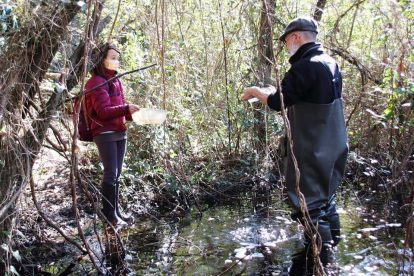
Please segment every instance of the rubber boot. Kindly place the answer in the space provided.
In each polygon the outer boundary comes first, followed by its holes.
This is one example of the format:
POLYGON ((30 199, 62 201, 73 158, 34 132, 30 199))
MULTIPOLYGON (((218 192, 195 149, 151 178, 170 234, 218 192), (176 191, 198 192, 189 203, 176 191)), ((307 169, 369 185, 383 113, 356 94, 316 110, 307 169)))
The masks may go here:
POLYGON ((326 217, 322 218, 319 218, 318 223, 318 232, 321 238, 322 244, 322 246, 320 254, 320 259, 324 267, 325 267, 329 264, 335 263, 335 258, 334 253, 332 249, 332 242, 333 244, 330 223, 327 219, 326 217))
POLYGON ((122 220, 126 223, 131 223, 133 220, 132 216, 128 214, 128 215, 121 213, 119 206, 119 182, 116 182, 116 199, 115 208, 116 214, 120 220, 122 220))
MULTIPOLYGON (((304 249, 297 253, 292 256, 292 264, 288 275, 296 276, 296 275, 300 276, 305 275, 314 275, 314 259, 312 249, 312 244, 306 244, 304 249)), ((335 256, 332 247, 329 245, 323 245, 319 254, 320 260, 323 266, 324 272, 328 275, 338 275, 337 271, 339 271, 335 261, 335 256)))
POLYGON ((325 275, 331 275, 329 276, 335 275, 339 275, 340 271, 339 267, 336 261, 335 254, 335 253, 332 246, 322 246, 320 254, 320 259, 323 265, 325 275))
POLYGON ((336 203, 331 203, 333 204, 329 204, 326 210, 326 216, 330 224, 331 232, 331 234, 333 241, 332 247, 336 247, 341 240, 340 227, 340 220, 338 212, 337 214, 336 203))
POLYGON ((105 216, 109 222, 110 223, 115 227, 122 226, 126 225, 126 223, 119 218, 116 214, 116 185, 114 185, 107 183, 103 183, 102 186, 102 204, 103 208, 102 211, 105 216))
MULTIPOLYGON (((312 223, 316 226, 317 224, 317 230, 321 238, 322 244, 320 255, 319 253, 320 260, 325 270, 326 270, 326 267, 331 266, 335 263, 335 258, 334 253, 332 249, 332 238, 331 233, 330 224, 325 216, 320 216, 322 217, 312 219, 312 223)), ((288 275, 313 275, 314 269, 314 258, 312 250, 311 238, 305 235, 305 248, 292 256, 292 265, 288 275)), ((301 218, 300 221, 303 225, 301 218)))
POLYGON ((314 260, 312 254, 312 249, 309 244, 305 244, 305 248, 298 252, 292 255, 292 264, 289 271, 289 275, 292 276, 298 276, 311 275, 313 274, 314 260))

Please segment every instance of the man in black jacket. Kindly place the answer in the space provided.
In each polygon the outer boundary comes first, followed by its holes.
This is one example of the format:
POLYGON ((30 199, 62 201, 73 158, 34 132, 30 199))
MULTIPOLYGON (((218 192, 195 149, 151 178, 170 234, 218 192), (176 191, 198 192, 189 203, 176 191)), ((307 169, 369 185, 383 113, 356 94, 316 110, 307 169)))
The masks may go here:
MULTIPOLYGON (((266 93, 269 89, 254 87, 247 88, 242 97, 245 101, 256 97, 264 104, 277 111, 281 110, 280 92, 283 94, 283 101, 287 111, 290 124, 293 143, 293 152, 298 164, 300 173, 299 184, 300 190, 303 194, 313 223, 317 228, 322 240, 322 249, 320 258, 324 266, 331 262, 331 248, 337 245, 340 239, 340 231, 339 216, 336 210, 335 199, 335 192, 342 180, 348 152, 347 136, 341 95, 342 89, 342 77, 336 61, 324 52, 320 44, 316 43, 316 38, 318 31, 317 23, 312 18, 300 17, 290 22, 279 39, 284 42, 288 51, 291 56, 289 60, 291 67, 284 77, 281 83, 281 91, 274 90, 273 94, 266 93)), ((296 189, 296 174, 290 149, 286 157, 286 189, 293 209, 292 218, 303 223, 303 216, 296 189)), ((304 263, 306 252, 311 246, 308 236, 305 240, 305 250, 293 258, 293 264, 290 274, 297 275, 311 273, 312 267, 312 262, 304 263)))

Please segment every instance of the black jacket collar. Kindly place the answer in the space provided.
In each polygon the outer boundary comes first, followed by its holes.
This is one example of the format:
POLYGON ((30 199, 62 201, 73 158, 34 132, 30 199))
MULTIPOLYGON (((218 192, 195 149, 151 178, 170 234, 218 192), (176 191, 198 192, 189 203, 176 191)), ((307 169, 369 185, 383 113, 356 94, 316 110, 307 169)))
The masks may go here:
POLYGON ((321 44, 313 42, 308 42, 310 43, 303 44, 297 51, 294 55, 290 57, 289 62, 292 64, 305 57, 309 55, 313 56, 314 55, 318 54, 322 54, 323 52, 321 44))

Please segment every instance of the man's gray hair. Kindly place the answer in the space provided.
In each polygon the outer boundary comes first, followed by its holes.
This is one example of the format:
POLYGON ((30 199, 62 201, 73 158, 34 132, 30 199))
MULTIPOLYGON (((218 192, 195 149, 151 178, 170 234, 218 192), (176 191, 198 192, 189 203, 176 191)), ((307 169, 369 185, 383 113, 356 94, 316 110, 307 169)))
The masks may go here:
POLYGON ((316 42, 317 33, 309 31, 300 31, 301 34, 304 39, 308 41, 316 42))

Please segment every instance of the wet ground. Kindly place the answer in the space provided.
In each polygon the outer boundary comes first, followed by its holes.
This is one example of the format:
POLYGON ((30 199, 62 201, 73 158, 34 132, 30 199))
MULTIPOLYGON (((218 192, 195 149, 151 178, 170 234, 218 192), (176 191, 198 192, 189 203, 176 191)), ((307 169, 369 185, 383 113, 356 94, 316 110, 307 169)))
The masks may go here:
MULTIPOLYGON (((131 269, 138 275, 287 275, 291 254, 301 246, 301 230, 297 223, 290 220, 288 210, 283 206, 273 202, 270 208, 254 208, 248 198, 236 204, 212 207, 201 214, 195 211, 183 218, 172 220, 147 219, 136 224, 136 226, 128 231, 126 245, 129 252, 127 259, 131 269)), ((367 209, 348 200, 338 202, 343 228, 343 240, 338 247, 336 254, 342 275, 411 275, 408 258, 411 254, 397 249, 403 247, 403 233, 400 223, 381 219, 381 210, 367 209), (405 259, 405 273, 399 272, 405 259)))

